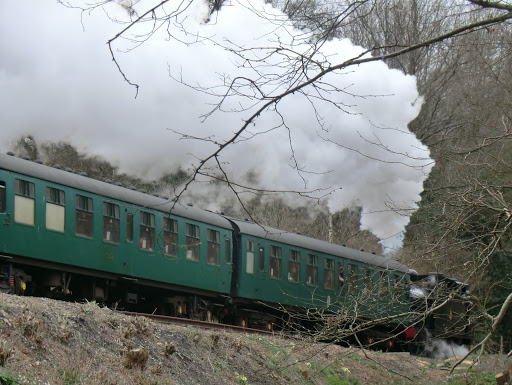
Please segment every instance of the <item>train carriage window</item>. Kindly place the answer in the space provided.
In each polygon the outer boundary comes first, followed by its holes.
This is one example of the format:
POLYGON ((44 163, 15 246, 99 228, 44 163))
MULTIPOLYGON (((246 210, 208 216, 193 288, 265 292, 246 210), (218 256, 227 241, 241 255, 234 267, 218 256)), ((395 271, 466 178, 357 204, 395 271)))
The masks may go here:
POLYGON ((259 265, 258 267, 260 272, 264 271, 264 266, 265 262, 264 258, 265 258, 264 248, 262 247, 260 247, 259 250, 259 265))
POLYGON ((127 222, 127 226, 126 241, 129 242, 133 242, 133 214, 127 213, 127 219, 126 217, 127 222))
POLYGON ((65 224, 65 194, 62 190, 50 187, 46 187, 46 228, 53 231, 64 232, 65 224))
POLYGON ((279 247, 270 245, 270 263, 269 276, 272 278, 276 278, 280 279, 281 277, 282 261, 282 249, 279 247))
POLYGON ((300 278, 300 252, 296 250, 289 250, 288 274, 288 281, 293 282, 299 282, 300 278))
POLYGON ((163 254, 178 257, 178 224, 177 220, 170 218, 164 218, 164 222, 163 237, 164 237, 163 244, 164 245, 163 254))
POLYGON ((400 288, 404 287, 405 283, 405 276, 398 274, 394 274, 395 286, 395 287, 400 288))
POLYGON ((318 283, 318 256, 309 254, 307 256, 307 284, 316 286, 318 283))
POLYGON ((388 293, 388 279, 387 275, 385 271, 379 271, 378 276, 378 281, 379 295, 382 299, 382 297, 386 297, 388 293))
POLYGON ((363 283, 364 287, 367 292, 372 293, 373 291, 373 286, 372 273, 371 269, 367 268, 364 268, 363 271, 363 283))
POLYGON ((220 235, 219 231, 213 230, 211 229, 207 229, 207 264, 219 266, 220 264, 220 235))
POLYGON ((254 242, 255 241, 248 239, 246 243, 246 273, 249 274, 254 274, 254 261, 255 257, 254 250, 254 242))
POLYGON ((231 245, 230 240, 231 239, 227 238, 225 240, 225 263, 227 264, 231 263, 231 245))
POLYGON ((5 213, 6 211, 6 186, 4 181, 0 181, 0 213, 5 213))
POLYGON ((327 258, 324 261, 324 288, 327 289, 334 289, 334 282, 335 273, 334 268, 335 270, 335 264, 334 260, 327 258))
POLYGON ((147 212, 141 211, 140 214, 140 230, 139 245, 140 249, 150 251, 154 251, 155 239, 155 215, 147 212))
POLYGON ((347 287, 350 293, 355 293, 355 292, 358 288, 358 268, 356 265, 350 264, 348 266, 347 287))
POLYGON ((75 231, 76 235, 85 237, 89 238, 93 238, 93 200, 87 197, 79 195, 75 195, 75 231))
POLYGON ((393 295, 396 300, 401 300, 405 291, 404 289, 405 285, 403 281, 403 277, 401 275, 397 274, 393 274, 393 295))
POLYGON ((15 192, 16 194, 32 198, 36 197, 35 196, 35 187, 34 183, 19 179, 15 179, 15 192))
POLYGON ((200 261, 200 256, 199 252, 200 252, 199 226, 187 223, 186 226, 186 259, 196 261, 200 261))
POLYGON ((118 244, 120 239, 120 212, 119 205, 113 203, 107 202, 103 202, 103 241, 118 244))
POLYGON ((15 179, 15 213, 14 218, 15 222, 23 224, 31 225, 33 226, 35 222, 35 187, 34 183, 19 179, 15 179))

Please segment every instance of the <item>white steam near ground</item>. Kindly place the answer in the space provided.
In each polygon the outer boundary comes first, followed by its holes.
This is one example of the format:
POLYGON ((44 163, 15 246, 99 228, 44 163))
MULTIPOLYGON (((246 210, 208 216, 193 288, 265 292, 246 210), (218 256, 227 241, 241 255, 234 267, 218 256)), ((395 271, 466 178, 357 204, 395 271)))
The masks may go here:
POLYGON ((430 339, 427 344, 425 348, 427 355, 440 360, 445 360, 449 358, 456 357, 464 357, 470 351, 467 347, 463 345, 459 345, 453 342, 440 339, 430 339))
MULTIPOLYGON (((49 0, 32 1, 2 0, 0 8, 0 151, 6 152, 21 135, 32 135, 38 143, 63 140, 92 155, 99 155, 119 166, 121 171, 148 178, 155 178, 179 168, 188 169, 217 148, 210 142, 181 139, 173 130, 197 137, 210 137, 219 142, 230 138, 255 109, 236 113, 240 105, 250 106, 248 99, 232 97, 226 101, 225 112, 218 111, 205 120, 200 117, 211 110, 217 99, 194 90, 172 79, 168 72, 190 84, 213 87, 224 74, 254 76, 238 59, 213 41, 245 47, 273 46, 279 41, 290 42, 294 34, 305 34, 293 29, 284 16, 261 1, 234 0, 228 3, 206 24, 207 6, 197 0, 178 18, 189 35, 170 25, 175 38, 167 39, 164 29, 133 51, 115 53, 126 76, 141 86, 137 99, 134 88, 125 83, 111 59, 106 42, 122 29, 123 25, 111 21, 106 15, 128 21, 128 11, 117 4, 85 14, 49 0), (279 18, 283 23, 270 22, 251 10, 251 6, 279 18), (211 40, 190 44, 195 36, 209 36, 211 40)), ((414 78, 388 68, 382 61, 353 67, 329 75, 323 80, 346 92, 329 92, 332 99, 344 103, 346 112, 330 104, 317 101, 314 108, 309 100, 296 92, 278 104, 279 114, 269 111, 263 113, 243 136, 251 140, 241 140, 226 149, 219 158, 234 180, 244 181, 243 176, 252 171, 256 173, 259 186, 267 189, 294 190, 325 188, 343 188, 325 198, 332 212, 354 204, 363 207, 362 227, 393 244, 393 236, 403 230, 409 219, 390 211, 387 206, 392 201, 401 207, 414 208, 431 165, 428 151, 407 129, 407 124, 418 115, 421 104, 414 78), (307 185, 293 167, 289 137, 299 167, 303 169, 307 185), (290 130, 279 126, 282 116, 290 130), (321 126, 315 112, 321 116, 321 126)), ((335 64, 360 54, 363 50, 347 40, 332 40, 320 49, 331 63, 335 64)), ((222 198, 217 191, 204 194, 206 184, 200 183, 193 194, 209 201, 210 209, 222 198)), ((268 73, 279 74, 282 68, 271 59, 268 73)), ((125 49, 130 46, 121 41, 115 48, 125 49)), ((134 8, 140 11, 144 5, 142 0, 134 8)), ((296 50, 306 49, 306 45, 297 45, 296 50)))

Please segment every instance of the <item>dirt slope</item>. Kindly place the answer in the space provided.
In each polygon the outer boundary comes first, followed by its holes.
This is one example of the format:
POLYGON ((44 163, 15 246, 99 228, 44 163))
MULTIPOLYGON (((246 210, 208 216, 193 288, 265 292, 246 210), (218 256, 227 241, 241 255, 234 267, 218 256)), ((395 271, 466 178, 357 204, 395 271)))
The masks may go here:
POLYGON ((94 303, 77 304, 38 298, 18 297, 0 293, 0 384, 181 384, 185 385, 208 384, 216 385, 245 384, 326 384, 335 385, 364 384, 413 384, 470 383, 486 379, 493 380, 495 374, 502 370, 505 359, 488 355, 485 368, 481 364, 468 372, 466 364, 449 376, 450 361, 438 362, 401 353, 389 354, 369 351, 367 358, 361 350, 323 344, 310 344, 279 338, 263 338, 258 336, 201 330, 196 328, 157 324, 144 318, 132 318, 101 307, 94 303), (480 367, 491 374, 484 376, 478 371, 480 367))

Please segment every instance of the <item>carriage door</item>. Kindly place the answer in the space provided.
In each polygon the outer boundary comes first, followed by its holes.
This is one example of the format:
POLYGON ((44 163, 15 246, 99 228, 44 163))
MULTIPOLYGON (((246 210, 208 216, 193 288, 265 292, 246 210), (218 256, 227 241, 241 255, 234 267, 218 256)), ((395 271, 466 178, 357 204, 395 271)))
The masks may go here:
MULTIPOLYGON (((6 190, 6 185, 4 181, 0 179, 0 252, 5 250, 7 246, 6 241, 9 237, 8 230, 7 226, 10 224, 10 216, 7 212, 7 205, 6 201, 7 197, 6 190)), ((0 289, 2 292, 6 292, 10 290, 12 286, 11 278, 15 278, 12 275, 12 267, 9 263, 4 264, 5 258, 9 259, 11 257, 7 257, 0 254, 0 289)))
POLYGON ((132 251, 135 250, 138 245, 134 245, 134 214, 131 210, 125 209, 124 219, 125 223, 125 232, 121 232, 121 236, 124 240, 123 247, 125 251, 121 253, 121 256, 123 271, 124 274, 132 275, 136 274, 133 267, 133 257, 135 253, 132 251), (125 236, 122 235, 125 234, 125 236))
POLYGON ((266 279, 265 268, 265 252, 263 244, 258 243, 258 271, 261 279, 266 279))

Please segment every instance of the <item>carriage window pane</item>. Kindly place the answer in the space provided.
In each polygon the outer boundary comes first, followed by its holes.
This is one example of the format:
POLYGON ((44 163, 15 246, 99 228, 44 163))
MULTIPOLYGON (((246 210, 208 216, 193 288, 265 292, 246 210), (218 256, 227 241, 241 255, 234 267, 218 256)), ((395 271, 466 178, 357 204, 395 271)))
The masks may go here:
POLYGON ((358 278, 358 268, 356 265, 350 264, 348 266, 348 270, 347 285, 349 292, 353 293, 355 289, 356 291, 358 286, 357 280, 358 278))
POLYGON ((6 186, 4 181, 0 181, 0 213, 5 213, 6 211, 6 186))
POLYGON ((246 273, 250 274, 254 274, 254 264, 255 260, 254 249, 254 241, 249 239, 248 239, 246 243, 246 273))
POLYGON ((186 235, 191 237, 198 238, 199 238, 199 227, 196 225, 191 224, 187 223, 186 226, 186 235))
POLYGON ((388 279, 387 275, 385 271, 379 271, 378 276, 379 283, 378 281, 379 295, 381 297, 386 297, 388 294, 388 279))
POLYGON ((164 218, 164 231, 170 232, 173 233, 178 233, 178 221, 172 218, 164 218))
POLYGON ((407 292, 403 289, 405 285, 404 284, 403 285, 405 277, 398 274, 393 274, 394 284, 393 291, 393 295, 396 300, 399 300, 404 297, 404 292, 407 292))
POLYGON ((207 263, 211 265, 220 265, 220 235, 219 231, 214 230, 210 229, 207 229, 207 263))
POLYGON ((75 231, 76 235, 77 235, 89 238, 93 238, 93 200, 87 197, 79 195, 75 195, 75 231))
POLYGON ((272 278, 276 278, 280 279, 281 277, 282 259, 282 251, 280 247, 270 245, 270 261, 269 276, 272 278))
POLYGON ((300 252, 296 250, 289 250, 288 275, 288 280, 291 282, 299 282, 300 278, 300 252))
POLYGON ((230 243, 230 239, 226 239, 225 242, 225 263, 229 264, 231 261, 231 252, 230 243))
POLYGON ((141 211, 140 214, 140 228, 139 245, 140 249, 150 251, 154 251, 155 239, 155 215, 147 212, 141 211))
POLYGON ((326 258, 324 261, 324 288, 329 289, 334 289, 334 269, 335 265, 334 260, 326 258))
POLYGON ((373 286, 372 273, 371 269, 365 268, 363 272, 363 283, 365 288, 368 292, 372 292, 373 290, 373 286))
POLYGON ((35 223, 35 187, 34 183, 19 179, 15 179, 15 217, 14 215, 15 222, 23 224, 32 225, 32 227, 35 223))
POLYGON ((175 219, 169 218, 164 218, 164 237, 163 241, 164 245, 163 251, 165 255, 168 255, 178 257, 178 223, 175 219))
POLYGON ((106 242, 114 243, 118 244, 120 237, 120 213, 119 206, 113 203, 107 202, 103 202, 103 240, 106 242))
POLYGON ((19 179, 15 179, 15 194, 23 196, 30 198, 34 198, 35 196, 35 187, 34 183, 19 179))
POLYGON ((264 248, 262 247, 260 247, 259 252, 259 271, 264 271, 264 255, 265 257, 264 248))
POLYGON ((127 230, 126 241, 129 242, 133 242, 133 214, 129 214, 128 212, 127 217, 127 230))
POLYGON ((65 226, 65 198, 64 191, 55 188, 47 187, 46 190, 46 228, 53 231, 64 232, 65 226))
POLYGON ((48 187, 46 189, 46 202, 58 205, 65 206, 65 195, 64 191, 59 189, 48 187))
POLYGON ((307 256, 307 284, 312 285, 317 285, 318 281, 318 256, 309 254, 307 256))
POLYGON ((200 261, 200 251, 199 226, 187 223, 186 226, 186 259, 194 261, 200 261))

